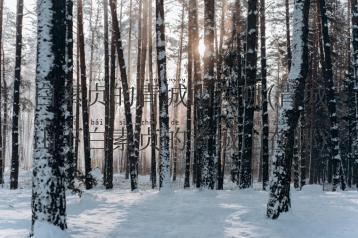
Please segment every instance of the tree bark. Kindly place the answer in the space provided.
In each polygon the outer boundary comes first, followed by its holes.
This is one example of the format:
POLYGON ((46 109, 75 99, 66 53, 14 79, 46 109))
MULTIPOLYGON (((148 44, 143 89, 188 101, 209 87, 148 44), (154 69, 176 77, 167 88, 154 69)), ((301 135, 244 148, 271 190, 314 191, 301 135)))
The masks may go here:
POLYGON ((17 189, 18 187, 19 160, 19 125, 20 103, 20 95, 21 73, 22 46, 22 32, 23 10, 23 0, 17 0, 16 30, 15 69, 14 85, 13 100, 12 128, 12 155, 11 162, 10 185, 10 189, 17 189))
MULTIPOLYGON (((65 168, 65 162, 63 154, 66 139, 63 133, 66 127, 66 122, 63 118, 63 112, 62 108, 66 106, 66 69, 69 65, 66 61, 66 25, 70 19, 66 19, 66 1, 44 0, 46 1, 39 1, 37 10, 38 18, 38 39, 37 56, 36 89, 35 130, 34 143, 32 201, 32 235, 34 235, 36 222, 46 222, 58 227, 63 230, 67 228, 66 219, 65 168)), ((67 143, 67 147, 72 146, 67 143)))
POLYGON ((290 188, 290 180, 291 173, 290 169, 293 155, 294 137, 294 133, 299 117, 299 107, 303 105, 305 79, 307 75, 308 61, 308 21, 310 0, 295 0, 294 8, 293 27, 292 64, 288 79, 287 91, 283 95, 283 103, 280 110, 277 141, 276 146, 275 156, 273 160, 273 172, 270 190, 270 195, 267 207, 267 216, 272 219, 278 218, 281 212, 288 212, 290 205, 290 198, 289 194, 290 188))
POLYGON ((77 16, 78 18, 77 23, 77 27, 79 39, 80 63, 81 80, 82 108, 83 137, 84 149, 85 171, 85 181, 86 189, 91 189, 94 184, 93 178, 90 173, 91 171, 90 137, 89 126, 89 113, 87 97, 87 88, 86 69, 85 48, 84 43, 83 20, 83 11, 82 0, 78 0, 77 11, 77 16))
POLYGON ((166 191, 170 190, 170 182, 169 159, 169 121, 168 98, 168 85, 167 81, 166 60, 165 35, 164 10, 164 5, 163 0, 156 0, 156 37, 157 59, 157 69, 159 81, 159 114, 160 136, 160 187, 162 191, 166 191))
POLYGON ((249 0, 248 4, 248 8, 246 36, 246 66, 245 83, 244 110, 243 140, 242 152, 242 156, 240 180, 240 188, 247 188, 251 186, 252 182, 252 156, 253 134, 255 98, 255 87, 257 79, 256 77, 257 69, 257 23, 257 0, 249 0))
POLYGON ((324 53, 323 75, 325 83, 325 91, 327 96, 328 110, 330 121, 330 143, 328 143, 330 150, 330 160, 332 161, 333 171, 333 182, 332 191, 336 191, 338 183, 341 182, 341 189, 344 190, 346 185, 343 176, 342 161, 340 151, 337 116, 336 111, 336 107, 335 86, 333 80, 333 68, 331 56, 331 41, 329 33, 328 24, 328 19, 326 13, 326 4, 325 0, 320 0, 319 3, 321 19, 322 41, 324 53))
POLYGON ((267 72, 266 49, 266 21, 265 0, 261 0, 261 6, 260 16, 261 48, 261 94, 262 100, 261 110, 262 116, 261 114, 262 120, 262 137, 261 141, 262 155, 262 176, 263 190, 267 189, 269 178, 269 124, 268 109, 267 86, 267 72))

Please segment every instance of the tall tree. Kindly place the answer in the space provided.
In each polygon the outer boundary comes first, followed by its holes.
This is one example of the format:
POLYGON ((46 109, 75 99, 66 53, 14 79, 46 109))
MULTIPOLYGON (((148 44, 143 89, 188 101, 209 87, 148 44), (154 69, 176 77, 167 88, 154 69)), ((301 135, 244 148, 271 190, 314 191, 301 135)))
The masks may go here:
POLYGON ((159 106, 160 144, 160 186, 162 191, 166 191, 170 189, 170 183, 169 160, 169 121, 168 98, 168 87, 166 65, 165 33, 164 10, 164 5, 163 0, 156 0, 156 38, 157 60, 157 68, 159 83, 159 106))
POLYGON ((246 62, 245 71, 246 69, 244 91, 245 92, 244 99, 244 122, 243 135, 242 158, 241 169, 240 188, 247 188, 251 186, 252 181, 252 156, 253 134, 253 127, 255 100, 255 87, 257 79, 257 38, 258 34, 257 25, 257 6, 258 0, 249 0, 248 3, 247 26, 246 33, 246 49, 245 64, 246 62))
POLYGON ((203 155, 202 156, 201 171, 202 169, 201 187, 213 189, 214 187, 214 167, 215 145, 216 130, 214 116, 214 101, 215 79, 214 75, 215 57, 214 49, 215 23, 215 2, 212 0, 206 0, 204 3, 204 40, 205 46, 203 76, 203 86, 202 97, 200 101, 199 108, 201 113, 199 130, 202 134, 201 147, 203 155))
MULTIPOLYGON (((358 2, 357 0, 353 0, 351 1, 352 21, 352 49, 353 75, 353 80, 355 85, 358 85, 358 2)), ((356 122, 355 135, 353 146, 354 146, 354 154, 357 155, 358 153, 358 132, 357 128, 358 122, 357 124, 358 118, 358 91, 356 88, 354 96, 355 106, 355 118, 354 118, 356 122)), ((354 181, 356 185, 358 189, 358 160, 356 156, 354 164, 354 181)))
POLYGON ((115 35, 116 43, 116 47, 122 85, 123 91, 124 103, 125 115, 127 134, 127 141, 129 161, 130 172, 131 182, 131 191, 138 189, 138 178, 137 174, 138 160, 135 155, 134 150, 134 136, 132 120, 132 116, 130 106, 130 102, 128 81, 126 67, 125 62, 122 45, 121 34, 119 28, 119 24, 117 15, 116 2, 114 1, 110 1, 111 14, 112 18, 112 29, 115 35))
POLYGON ((16 30, 15 63, 14 91, 13 94, 13 103, 12 126, 12 155, 11 162, 10 185, 10 189, 17 189, 18 185, 19 161, 19 124, 20 102, 20 95, 21 73, 22 46, 22 32, 23 10, 23 0, 17 0, 16 25, 16 30))
POLYGON ((85 181, 86 189, 92 189, 94 181, 90 173, 91 171, 91 152, 90 143, 89 120, 89 111, 87 97, 87 87, 86 66, 85 47, 83 25, 83 7, 82 0, 78 0, 77 5, 77 25, 78 35, 79 39, 78 39, 80 58, 81 85, 82 105, 81 103, 82 109, 83 137, 84 150, 85 170, 85 181))
POLYGON ((4 162, 5 160, 3 154, 4 147, 3 146, 3 133, 2 126, 3 128, 2 117, 2 98, 4 97, 2 94, 2 79, 3 81, 2 74, 3 73, 2 71, 3 63, 2 58, 3 60, 2 54, 3 56, 2 47, 2 43, 3 19, 3 14, 4 0, 0 0, 0 184, 3 184, 4 182, 4 168, 5 164, 4 162))
POLYGON ((110 137, 110 111, 111 107, 110 102, 110 86, 109 63, 109 47, 108 24, 108 0, 103 0, 104 20, 104 72, 105 90, 104 94, 105 100, 105 133, 104 144, 105 148, 104 171, 104 177, 103 181, 106 188, 109 189, 113 187, 112 175, 113 175, 113 155, 111 156, 108 154, 113 153, 113 145, 109 142, 112 141, 110 137), (112 159, 110 162, 110 156, 112 159))
POLYGON ((156 134, 157 116, 157 95, 154 89, 155 85, 155 80, 153 76, 153 53, 152 30, 152 19, 153 21, 152 12, 152 2, 150 1, 148 5, 148 61, 148 66, 150 85, 150 100, 151 112, 150 116, 151 126, 151 180, 153 189, 156 187, 157 181, 156 166, 157 168, 156 157, 156 148, 157 144, 156 142, 157 138, 156 134))
POLYGON ((299 107, 303 104, 304 82, 307 75, 308 61, 308 21, 310 0, 295 0, 294 7, 293 25, 292 64, 288 79, 287 91, 283 95, 282 106, 280 110, 278 129, 278 134, 276 144, 275 156, 273 160, 273 171, 270 189, 270 195, 267 207, 267 217, 274 219, 279 217, 280 213, 288 211, 290 206, 290 179, 291 173, 290 169, 293 155, 294 139, 294 131, 297 125, 299 118, 299 107))
POLYGON ((260 36, 261 42, 261 97, 262 103, 261 107, 262 127, 261 151, 262 157, 262 176, 263 190, 267 189, 269 178, 269 126, 268 109, 267 86, 267 73, 266 50, 266 19, 265 0, 260 0, 260 28, 261 38, 260 36))
POLYGON ((75 189, 74 179, 77 168, 77 163, 74 157, 74 148, 73 125, 73 0, 66 0, 66 45, 65 58, 66 66, 65 71, 66 75, 65 88, 65 104, 63 108, 63 119, 65 122, 65 128, 63 132, 64 136, 63 144, 63 148, 66 166, 66 171, 67 187, 71 189, 75 189))
POLYGON ((63 108, 66 103, 66 68, 69 66, 66 61, 66 22, 66 1, 44 0, 39 0, 37 6, 38 23, 37 38, 38 45, 37 50, 36 89, 36 98, 34 147, 33 168, 32 213, 32 235, 36 235, 36 224, 43 222, 49 223, 63 230, 67 228, 66 217, 65 170, 65 162, 63 154, 65 138, 63 132, 66 127, 66 123, 63 119, 63 108))
POLYGON ((188 92, 187 97, 187 111, 186 126, 187 130, 186 139, 186 146, 185 151, 186 149, 185 160, 185 169, 184 188, 190 188, 190 166, 191 160, 192 128, 192 121, 193 87, 193 60, 193 23, 191 20, 190 9, 192 6, 192 1, 189 0, 188 7, 188 45, 187 49, 188 59, 187 69, 188 75, 188 83, 187 88, 188 92))
POLYGON ((327 144, 330 146, 330 158, 332 161, 333 179, 333 183, 332 190, 336 191, 338 183, 341 182, 341 187, 344 191, 346 185, 343 176, 342 161, 340 151, 339 139, 338 130, 338 126, 336 105, 335 86, 333 80, 333 68, 331 54, 331 41, 329 33, 329 30, 326 1, 324 0, 320 0, 319 3, 321 19, 322 35, 322 42, 324 53, 323 75, 325 83, 325 89, 327 97, 328 109, 330 121, 330 143, 327 144))

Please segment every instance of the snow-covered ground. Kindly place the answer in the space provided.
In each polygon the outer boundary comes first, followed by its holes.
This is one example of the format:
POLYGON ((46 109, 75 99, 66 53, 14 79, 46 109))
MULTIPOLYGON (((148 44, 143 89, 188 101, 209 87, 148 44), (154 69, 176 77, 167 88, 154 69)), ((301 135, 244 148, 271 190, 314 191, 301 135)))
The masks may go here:
MULTIPOLYGON (((148 189, 133 193, 128 190, 128 181, 117 178, 116 187, 127 187, 122 189, 116 188, 110 191, 99 188, 84 193, 81 198, 71 194, 68 195, 68 232, 71 238, 215 238, 255 238, 353 238, 358 237, 358 191, 336 192, 323 192, 321 186, 307 186, 300 192, 292 191, 292 210, 287 214, 280 216, 278 220, 270 220, 265 217, 265 209, 268 196, 267 192, 252 189, 244 190, 205 191, 191 190, 176 190, 170 194, 164 194, 148 189)), ((30 206, 31 196, 31 191, 28 186, 12 192, 7 188, 0 188, 0 238, 22 238, 27 237, 29 233, 31 214, 30 206)), ((148 177, 142 177, 142 186, 144 181, 148 177)))

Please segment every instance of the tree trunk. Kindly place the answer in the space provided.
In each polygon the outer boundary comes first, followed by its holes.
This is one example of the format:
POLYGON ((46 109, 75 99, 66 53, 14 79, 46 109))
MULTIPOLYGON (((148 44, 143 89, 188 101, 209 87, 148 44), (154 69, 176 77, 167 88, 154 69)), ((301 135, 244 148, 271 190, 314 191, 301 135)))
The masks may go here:
POLYGON ((77 13, 78 21, 78 26, 77 27, 79 38, 80 64, 81 80, 82 107, 82 111, 83 133, 84 153, 85 167, 85 181, 86 189, 91 189, 94 184, 93 178, 90 173, 91 171, 90 141, 89 122, 89 115, 87 97, 87 86, 86 71, 85 48, 84 43, 83 20, 83 11, 82 0, 78 0, 77 13))
POLYGON ((261 0, 261 6, 260 16, 261 48, 261 88, 262 106, 261 110, 262 116, 261 114, 262 120, 262 137, 261 142, 262 140, 261 146, 262 154, 261 152, 262 158, 262 176, 263 190, 267 189, 269 178, 269 126, 268 109, 267 86, 267 74, 266 51, 266 31, 265 0, 261 0))
POLYGON ((330 160, 332 161, 333 171, 333 182, 332 191, 336 191, 338 183, 341 182, 341 189, 344 190, 346 185, 342 174, 345 172, 342 169, 342 161, 340 153, 337 116, 336 111, 336 107, 335 86, 333 80, 333 68, 331 56, 331 41, 329 33, 328 24, 328 19, 326 13, 326 5, 325 0, 320 0, 319 3, 321 19, 322 35, 322 41, 324 53, 323 75, 325 83, 325 90, 327 98, 329 118, 330 118, 330 143, 328 143, 330 152, 330 160))
POLYGON ((166 191, 170 190, 170 182, 169 159, 169 122, 168 99, 168 88, 166 66, 166 59, 165 36, 164 9, 164 5, 163 0, 156 0, 156 37, 157 59, 157 69, 159 81, 159 110, 160 140, 160 186, 162 191, 166 191))
POLYGON ((276 145, 275 157, 273 161, 273 175, 270 190, 270 197, 267 206, 267 216, 272 219, 276 219, 283 212, 288 212, 290 205, 290 199, 289 195, 290 187, 290 179, 291 173, 290 169, 293 155, 294 137, 294 133, 299 117, 299 107, 303 104, 304 82, 307 75, 308 61, 308 21, 310 0, 295 0, 294 9, 293 27, 292 64, 288 79, 287 91, 283 95, 283 99, 279 117, 278 134, 276 145))
POLYGON ((17 189, 18 187, 19 160, 19 125, 20 103, 20 95, 21 73, 22 46, 22 32, 23 10, 23 0, 17 0, 16 31, 16 42, 15 65, 14 89, 13 98, 13 103, 12 126, 12 155, 11 162, 10 185, 10 189, 17 189))
MULTIPOLYGON (((36 90, 35 129, 34 144, 32 206, 32 235, 36 234, 36 222, 46 222, 58 227, 63 230, 67 228, 66 221, 66 204, 64 162, 63 149, 70 149, 65 147, 66 141, 63 132, 66 127, 66 122, 63 118, 63 112, 62 108, 67 104, 66 97, 66 70, 69 66, 69 61, 66 62, 66 25, 70 19, 66 19, 66 1, 49 1, 39 1, 37 10, 38 18, 38 38, 37 57, 36 90)), ((71 146, 67 141, 67 147, 71 146)))
POLYGON ((246 66, 245 83, 244 110, 243 141, 242 152, 242 156, 240 180, 240 188, 247 188, 251 186, 252 182, 252 156, 253 134, 255 98, 255 91, 257 67, 257 9, 257 0, 249 0, 248 4, 248 8, 246 36, 246 66))
POLYGON ((214 92, 215 88, 214 71, 215 62, 214 53, 215 9, 215 5, 213 0, 206 0, 204 3, 204 41, 205 45, 204 62, 203 90, 199 106, 199 110, 201 115, 199 118, 200 122, 199 129, 202 135, 201 143, 202 155, 201 169, 202 170, 201 187, 208 189, 214 189, 214 170, 215 142, 216 132, 214 116, 214 92))
POLYGON ((290 25, 290 15, 289 10, 290 6, 289 4, 289 0, 285 0, 285 14, 286 32, 286 38, 287 56, 287 60, 288 70, 290 70, 292 57, 291 48, 291 42, 290 25))
MULTIPOLYGON (((352 9, 352 46, 353 50, 352 55, 353 61, 352 59, 353 65, 353 82, 355 86, 356 87, 357 87, 358 83, 358 1, 356 0, 352 0, 351 11, 352 9)), ((358 123, 358 91, 356 88, 354 94, 355 108, 355 121, 356 125, 355 132, 356 136, 354 139, 354 144, 353 142, 355 159, 354 164, 354 170, 353 172, 354 176, 353 181, 356 185, 357 189, 358 187, 358 133, 358 127, 357 129, 358 123)))
POLYGON ((128 148, 127 152, 129 157, 129 166, 131 181, 131 190, 133 191, 138 188, 138 178, 137 174, 138 160, 135 156, 134 149, 134 137, 132 120, 132 116, 130 108, 130 101, 128 81, 125 62, 123 52, 121 36, 119 29, 119 25, 117 16, 116 3, 113 1, 111 1, 110 4, 112 20, 112 28, 115 34, 117 54, 121 77, 122 86, 123 90, 124 103, 126 124, 127 134, 127 144, 128 148))
POLYGON ((73 0, 66 0, 66 64, 66 71, 65 94, 65 98, 66 104, 63 112, 63 116, 66 123, 64 133, 64 140, 63 151, 65 151, 66 175, 67 183, 67 187, 73 190, 75 187, 74 180, 77 167, 77 163, 74 159, 74 153, 73 122, 73 19, 73 0), (65 149, 68 148, 68 150, 65 149))
POLYGON ((3 81, 2 75, 3 59, 2 54, 3 56, 2 43, 2 34, 3 26, 2 28, 3 22, 3 12, 4 0, 0 0, 0 184, 4 184, 4 172, 5 160, 3 154, 4 147, 3 146, 3 134, 2 129, 3 125, 2 120, 2 97, 3 99, 2 90, 3 92, 2 85, 2 79, 3 81))
POLYGON ((152 187, 153 189, 157 186, 157 182, 156 165, 157 167, 156 158, 156 148, 157 144, 156 142, 157 138, 156 134, 157 116, 157 95, 154 91, 154 88, 155 80, 153 76, 153 61, 152 57, 153 53, 152 32, 152 2, 150 1, 148 5, 149 18, 148 25, 148 59, 149 65, 148 65, 150 84, 150 100, 151 112, 150 116, 151 124, 151 179, 152 187))

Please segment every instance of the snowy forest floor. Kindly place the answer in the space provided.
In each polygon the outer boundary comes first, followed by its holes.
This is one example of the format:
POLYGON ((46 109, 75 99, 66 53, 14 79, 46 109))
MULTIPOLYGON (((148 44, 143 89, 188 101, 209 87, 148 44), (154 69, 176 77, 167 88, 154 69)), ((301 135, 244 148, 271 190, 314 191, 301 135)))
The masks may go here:
MULTIPOLYGON (((129 182, 121 176, 116 176, 114 189, 107 191, 100 186, 90 191, 85 191, 81 198, 68 192, 68 232, 72 238, 177 238, 181 237, 192 238, 289 238, 351 238, 358 237, 358 191, 334 192, 323 192, 321 186, 313 185, 307 186, 301 191, 292 191, 292 208, 290 212, 281 216, 276 220, 270 220, 265 217, 265 211, 268 193, 254 189, 241 190, 235 189, 227 189, 223 191, 203 191, 178 189, 169 194, 161 194, 157 191, 149 190, 149 177, 140 177, 140 191, 132 193, 128 188, 129 182)), ((31 197, 30 180, 28 176, 24 176, 21 189, 12 192, 6 187, 0 189, 0 238, 23 238, 28 236, 29 232, 31 216, 31 197)))

